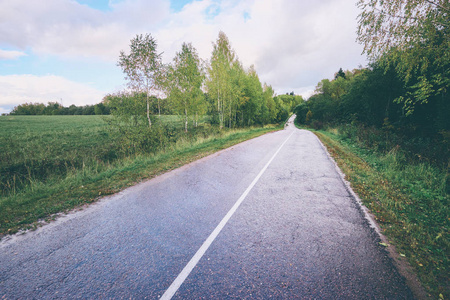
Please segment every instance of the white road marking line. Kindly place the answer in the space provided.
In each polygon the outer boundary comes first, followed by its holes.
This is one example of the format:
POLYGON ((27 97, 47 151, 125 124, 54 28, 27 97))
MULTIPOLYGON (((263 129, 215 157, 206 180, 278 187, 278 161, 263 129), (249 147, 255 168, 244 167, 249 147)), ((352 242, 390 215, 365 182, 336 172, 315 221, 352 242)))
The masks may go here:
POLYGON ((259 173, 233 206, 210 235, 205 241, 188 263, 177 277, 162 296, 160 299, 167 300, 171 299, 178 290, 183 283, 200 260, 218 235, 235 212, 251 190, 258 181, 262 175, 279 152, 295 131, 293 131, 278 149, 268 162, 259 173))

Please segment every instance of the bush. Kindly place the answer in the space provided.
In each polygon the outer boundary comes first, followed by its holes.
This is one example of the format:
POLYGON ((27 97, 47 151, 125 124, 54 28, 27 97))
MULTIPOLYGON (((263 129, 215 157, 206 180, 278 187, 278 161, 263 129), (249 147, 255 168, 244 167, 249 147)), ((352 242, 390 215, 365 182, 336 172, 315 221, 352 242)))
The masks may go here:
POLYGON ((300 124, 306 124, 306 116, 309 110, 308 106, 306 102, 296 106, 293 111, 296 115, 296 122, 300 124))
POLYGON ((324 128, 324 123, 320 121, 316 120, 315 120, 311 123, 311 127, 317 130, 320 130, 324 128))

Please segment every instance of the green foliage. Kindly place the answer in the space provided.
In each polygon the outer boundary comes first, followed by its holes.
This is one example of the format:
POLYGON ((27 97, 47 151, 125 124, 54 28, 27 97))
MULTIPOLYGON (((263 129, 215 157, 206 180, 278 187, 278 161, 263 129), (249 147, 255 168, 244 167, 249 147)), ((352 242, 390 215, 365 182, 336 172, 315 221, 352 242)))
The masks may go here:
POLYGON ((243 71, 241 66, 239 66, 240 76, 241 82, 235 82, 236 89, 239 89, 240 96, 241 101, 236 104, 236 116, 235 118, 237 123, 242 126, 250 126, 256 124, 263 124, 263 108, 264 104, 263 91, 259 78, 252 65, 247 72, 243 71))
POLYGON ((118 64, 126 75, 129 87, 134 93, 144 93, 146 96, 147 109, 146 109, 148 124, 151 128, 150 109, 150 97, 155 88, 159 87, 162 81, 161 74, 161 54, 158 54, 156 49, 157 45, 156 40, 151 35, 147 34, 145 36, 141 35, 138 35, 131 40, 130 49, 130 53, 127 55, 121 50, 118 64))
POLYGON ((115 118, 111 119, 119 125, 124 124, 129 124, 132 126, 137 126, 142 125, 146 123, 145 116, 145 105, 146 93, 130 93, 122 92, 112 95, 108 95, 108 105, 111 110, 111 115, 115 118))
POLYGON ((449 31, 450 23, 448 16, 450 12, 450 3, 447 1, 431 1, 411 0, 407 1, 399 0, 386 1, 378 0, 359 0, 358 5, 362 11, 359 17, 358 36, 358 40, 364 44, 365 50, 368 54, 377 57, 382 55, 394 48, 403 51, 424 44, 424 39, 430 39, 439 34, 444 35, 444 42, 448 43, 449 39, 448 35, 449 31))
POLYGON ((217 40, 214 45, 206 82, 207 94, 207 98, 210 104, 210 108, 209 112, 212 116, 212 120, 217 122, 222 129, 223 125, 228 127, 260 125, 276 122, 280 122, 284 121, 292 110, 294 106, 304 100, 299 96, 290 95, 280 98, 274 97, 274 93, 272 87, 265 85, 263 87, 253 66, 245 71, 233 50, 227 37, 223 32, 220 32, 217 40))
POLYGON ((306 124, 310 124, 313 117, 312 111, 308 109, 308 110, 305 117, 305 122, 306 124))
POLYGON ((109 108, 102 103, 97 103, 99 104, 94 105, 94 109, 95 115, 107 115, 111 112, 109 112, 109 108))
POLYGON ((425 86, 424 79, 420 77, 411 79, 423 85, 416 92, 422 92, 426 95, 416 97, 428 98, 420 106, 416 106, 413 114, 409 113, 397 99, 408 96, 409 88, 404 86, 404 82, 398 73, 395 64, 387 69, 381 64, 373 63, 369 69, 355 70, 347 73, 346 79, 339 77, 331 81, 323 80, 318 84, 317 93, 306 102, 295 109, 297 116, 297 122, 318 128, 323 126, 341 124, 359 124, 397 133, 396 138, 400 139, 402 143, 410 143, 408 141, 428 141, 423 147, 411 148, 414 153, 432 160, 446 163, 449 156, 449 144, 444 142, 443 133, 450 131, 450 101, 442 94, 432 94, 425 86), (337 98, 335 90, 340 88, 339 81, 344 81, 345 92, 337 98), (307 123, 306 116, 309 110, 312 114, 310 119, 307 123), (443 147, 430 147, 434 143, 443 147))
POLYGON ((334 78, 335 80, 339 78, 340 77, 344 79, 346 79, 346 75, 342 68, 341 67, 337 73, 336 73, 334 78))
POLYGON ((379 62, 387 69, 394 65, 399 76, 403 80, 408 92, 396 99, 397 103, 402 103, 407 115, 413 114, 416 107, 434 100, 434 96, 448 97, 447 89, 449 85, 450 47, 450 1, 426 1, 416 0, 410 1, 396 0, 392 1, 370 0, 360 0, 358 4, 362 11, 359 16, 358 39, 364 46, 365 51, 370 55, 373 60, 379 62))
POLYGON ((88 105, 77 107, 79 106, 72 105, 69 107, 65 107, 58 103, 54 102, 48 102, 48 104, 46 105, 42 103, 27 103, 21 104, 15 107, 10 113, 10 115, 91 115, 95 114, 100 115, 109 115, 109 108, 105 106, 101 103, 94 105, 88 105))
POLYGON ((274 92, 272 87, 267 85, 268 84, 264 84, 263 91, 263 96, 265 103, 265 105, 263 105, 263 117, 262 115, 263 123, 266 124, 277 123, 277 119, 278 109, 274 100, 274 92))
POLYGON ((331 123, 335 121, 338 113, 337 110, 338 103, 331 98, 320 94, 312 96, 306 103, 301 104, 295 108, 294 112, 297 116, 297 122, 304 124, 310 124, 316 121, 317 124, 327 122, 331 123))
MULTIPOLYGON (((232 85, 233 65, 237 59, 233 49, 231 48, 230 43, 226 35, 221 31, 217 40, 213 46, 213 50, 209 68, 208 69, 208 78, 206 82, 206 86, 211 100, 215 101, 214 110, 218 115, 220 129, 226 124, 226 112, 228 111, 232 112, 233 104, 233 100, 236 100, 233 94, 234 89, 232 85)), ((235 76, 239 75, 240 72, 235 72, 235 76)), ((235 71, 236 71, 237 65, 235 65, 235 71)), ((228 123, 231 124, 231 118, 228 123)))
POLYGON ((138 153, 151 153, 164 148, 175 139, 175 129, 171 126, 152 116, 152 123, 156 126, 148 127, 146 112, 145 107, 147 97, 145 93, 120 93, 108 96, 108 105, 111 110, 111 117, 104 120, 109 124, 110 133, 113 137, 118 142, 117 147, 121 156, 127 156, 134 155, 138 153))
POLYGON ((191 44, 183 43, 181 51, 177 53, 173 61, 173 64, 168 66, 167 71, 165 87, 169 96, 169 100, 173 111, 179 115, 184 116, 185 130, 187 133, 189 117, 192 119, 194 124, 197 125, 199 116, 203 115, 206 111, 206 103, 201 88, 205 76, 201 67, 201 63, 196 50, 191 44))
POLYGON ((307 121, 306 117, 309 111, 310 111, 306 102, 305 102, 298 105, 294 108, 293 113, 296 114, 296 122, 299 124, 305 124, 309 125, 309 122, 312 115, 312 111, 309 117, 308 122, 307 121))
POLYGON ((287 94, 285 95, 279 95, 275 97, 275 101, 278 102, 278 107, 283 107, 286 111, 291 112, 292 112, 295 107, 300 104, 304 101, 301 95, 287 94))

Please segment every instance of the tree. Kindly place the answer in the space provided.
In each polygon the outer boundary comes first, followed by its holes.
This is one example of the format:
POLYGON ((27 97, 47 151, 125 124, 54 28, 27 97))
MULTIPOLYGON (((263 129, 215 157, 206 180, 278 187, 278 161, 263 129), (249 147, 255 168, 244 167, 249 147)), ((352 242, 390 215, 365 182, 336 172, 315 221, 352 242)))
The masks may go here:
POLYGON ((270 85, 264 84, 263 91, 263 95, 265 103, 266 110, 264 112, 264 123, 269 123, 276 122, 276 117, 278 112, 276 106, 274 99, 274 94, 275 94, 273 89, 270 85))
POLYGON ((40 115, 44 114, 44 111, 46 107, 44 104, 40 103, 26 103, 13 107, 15 108, 11 111, 10 115, 40 115))
POLYGON ((444 36, 444 43, 449 43, 450 11, 450 2, 446 0, 393 0, 389 1, 377 0, 360 0, 357 5, 363 10, 359 16, 358 37, 358 41, 362 43, 366 52, 374 57, 378 57, 387 52, 392 48, 404 51, 423 43, 424 38, 427 39, 431 36, 441 32, 444 36))
POLYGON ((48 115, 58 115, 60 110, 61 110, 62 106, 57 102, 48 102, 48 104, 45 108, 44 107, 43 114, 48 115))
POLYGON ((339 79, 337 78, 342 77, 344 79, 346 79, 346 75, 344 71, 343 71, 341 67, 339 70, 335 75, 335 79, 339 79))
POLYGON ((230 107, 232 99, 231 73, 233 64, 236 60, 236 56, 234 52, 231 48, 230 43, 226 35, 220 30, 219 36, 215 44, 213 44, 213 50, 210 65, 208 69, 208 79, 206 82, 206 86, 210 97, 216 101, 217 105, 217 111, 219 118, 219 125, 221 129, 224 125, 224 115, 227 108, 230 107))
POLYGON ((147 122, 145 115, 145 102, 143 101, 146 97, 144 93, 139 94, 127 92, 119 92, 119 93, 107 95, 104 99, 104 101, 111 110, 111 114, 114 118, 109 119, 110 123, 116 125, 121 128, 130 127, 145 127, 145 123, 147 122))
POLYGON ((146 95, 147 113, 147 117, 149 128, 151 128, 150 109, 150 104, 149 102, 151 94, 155 89, 159 88, 161 80, 161 54, 158 54, 156 49, 157 45, 156 40, 149 34, 144 35, 136 35, 136 37, 131 40, 130 49, 130 54, 127 55, 121 50, 118 64, 126 75, 126 79, 129 80, 128 85, 135 93, 140 93, 144 92, 146 95))
POLYGON ((239 108, 241 112, 242 120, 241 118, 242 125, 247 126, 253 125, 256 123, 262 123, 264 110, 263 107, 264 103, 263 93, 263 89, 260 81, 255 69, 253 65, 245 72, 241 72, 243 81, 235 85, 240 86, 241 90, 241 99, 244 99, 239 104, 239 108))
POLYGON ((168 66, 168 72, 166 86, 173 110, 180 115, 184 115, 185 129, 186 133, 188 130, 188 117, 195 114, 194 120, 197 120, 199 113, 203 113, 205 104, 201 88, 204 77, 201 67, 199 57, 195 48, 190 44, 183 43, 181 51, 177 52, 172 65, 168 66))
POLYGON ((413 114, 416 104, 426 104, 432 96, 440 95, 445 99, 450 81, 450 57, 447 53, 450 53, 450 0, 393 0, 389 1, 377 0, 359 0, 358 5, 362 10, 359 16, 358 41, 364 45, 364 50, 374 61, 378 61, 384 65, 387 70, 393 64, 403 80, 408 91, 405 95, 398 98, 396 102, 404 104, 407 115, 413 114))
POLYGON ((94 106, 94 111, 95 115, 104 115, 108 114, 108 109, 103 103, 99 103, 95 105, 94 106))
POLYGON ((316 87, 315 92, 315 93, 319 94, 323 94, 326 97, 331 97, 332 93, 332 87, 331 83, 329 79, 324 79, 320 81, 316 87))

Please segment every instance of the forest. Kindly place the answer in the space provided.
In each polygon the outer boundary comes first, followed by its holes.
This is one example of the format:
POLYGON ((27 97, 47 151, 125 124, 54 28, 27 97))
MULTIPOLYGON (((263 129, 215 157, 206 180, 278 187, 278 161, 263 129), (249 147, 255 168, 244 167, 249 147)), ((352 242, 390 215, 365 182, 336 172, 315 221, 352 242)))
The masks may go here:
POLYGON ((334 76, 332 80, 324 79, 318 83, 314 95, 305 102, 296 107, 297 121, 317 129, 334 126, 365 141, 368 146, 381 151, 389 151, 395 147, 400 147, 408 155, 417 159, 424 159, 446 165, 449 157, 450 135, 450 56, 449 20, 450 4, 444 1, 438 2, 411 1, 404 5, 396 5, 397 1, 390 2, 374 1, 360 1, 362 12, 359 18, 358 39, 365 47, 365 51, 371 59, 370 66, 343 72, 342 67, 334 76))

